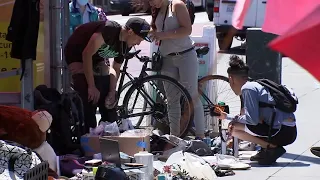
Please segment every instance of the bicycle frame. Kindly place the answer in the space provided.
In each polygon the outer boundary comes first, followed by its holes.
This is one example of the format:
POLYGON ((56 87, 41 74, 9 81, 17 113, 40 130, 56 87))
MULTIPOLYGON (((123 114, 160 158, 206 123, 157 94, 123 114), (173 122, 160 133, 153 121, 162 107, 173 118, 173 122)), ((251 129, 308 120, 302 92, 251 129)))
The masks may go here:
MULTIPOLYGON (((127 68, 129 59, 127 57, 124 62, 123 68, 120 71, 120 80, 118 88, 118 95, 117 93, 118 99, 120 98, 120 94, 123 87, 125 77, 127 76, 132 83, 132 86, 135 86, 139 93, 138 92, 135 98, 134 103, 135 104, 137 100, 139 94, 141 94, 144 99, 150 107, 153 107, 156 103, 150 96, 143 87, 139 84, 139 80, 140 80, 146 76, 148 75, 147 72, 148 71, 152 71, 151 69, 147 67, 148 63, 151 62, 150 60, 143 62, 143 65, 140 73, 138 77, 134 77, 129 73, 127 72, 128 66, 127 68)), ((141 116, 145 115, 149 115, 155 112, 151 111, 150 112, 146 112, 138 113, 127 115, 127 113, 124 115, 119 118, 125 118, 141 116)), ((156 85, 152 83, 151 86, 157 91, 155 92, 160 92, 163 96, 160 97, 165 97, 156 85)))
MULTIPOLYGON (((208 106, 214 106, 214 104, 206 94, 205 94, 203 90, 199 89, 200 98, 201 96, 208 104, 208 106)), ((210 108, 209 111, 210 113, 210 108)))

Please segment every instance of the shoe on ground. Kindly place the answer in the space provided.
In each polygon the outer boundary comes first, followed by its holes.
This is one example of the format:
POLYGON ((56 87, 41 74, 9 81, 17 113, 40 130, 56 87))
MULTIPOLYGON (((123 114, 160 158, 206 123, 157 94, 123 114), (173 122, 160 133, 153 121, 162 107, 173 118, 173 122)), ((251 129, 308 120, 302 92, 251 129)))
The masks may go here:
POLYGON ((256 144, 255 144, 251 142, 245 141, 241 141, 239 144, 239 151, 254 151, 256 147, 256 144))
POLYGON ((311 150, 311 153, 318 157, 320 157, 320 147, 311 147, 310 152, 311 150))
POLYGON ((264 151, 265 152, 264 157, 263 159, 258 160, 258 164, 263 165, 270 165, 276 162, 276 160, 284 154, 286 153, 286 150, 281 146, 274 148, 269 148, 264 151))
POLYGON ((265 149, 263 148, 261 148, 256 155, 250 157, 250 161, 258 161, 264 158, 265 156, 265 149))

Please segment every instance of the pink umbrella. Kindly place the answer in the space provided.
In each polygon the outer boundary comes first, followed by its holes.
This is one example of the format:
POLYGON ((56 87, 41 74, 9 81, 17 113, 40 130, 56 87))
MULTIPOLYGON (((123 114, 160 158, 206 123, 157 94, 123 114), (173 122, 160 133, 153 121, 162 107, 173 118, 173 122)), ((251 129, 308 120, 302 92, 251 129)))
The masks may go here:
MULTIPOLYGON (((318 5, 320 4, 320 0, 289 0, 291 1, 285 0, 266 0, 266 9, 264 21, 262 28, 262 31, 279 35, 282 35, 287 29, 291 27, 299 21, 304 17, 310 12, 318 5)), ((238 29, 242 29, 248 11, 251 5, 252 0, 237 0, 234 10, 232 18, 232 24, 234 28, 238 29)))
POLYGON ((311 13, 307 14, 304 18, 291 27, 292 28, 287 29, 285 33, 269 43, 270 48, 274 50, 282 53, 287 56, 291 58, 310 73, 317 79, 320 81, 320 69, 319 71, 320 64, 320 60, 319 56, 320 48, 319 41, 320 43, 320 5, 314 7, 314 9, 311 13))

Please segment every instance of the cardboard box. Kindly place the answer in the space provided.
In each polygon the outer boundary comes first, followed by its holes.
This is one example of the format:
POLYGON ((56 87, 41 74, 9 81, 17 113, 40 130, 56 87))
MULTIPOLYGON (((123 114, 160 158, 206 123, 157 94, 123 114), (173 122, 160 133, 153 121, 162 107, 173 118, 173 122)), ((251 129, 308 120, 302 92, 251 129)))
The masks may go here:
MULTIPOLYGON (((137 137, 132 137, 112 136, 103 136, 109 139, 116 140, 119 142, 119 147, 120 151, 132 156, 140 151, 141 151, 145 150, 140 146, 142 144, 146 145, 145 151, 150 151, 150 138, 149 136, 137 137)), ((86 156, 93 156, 94 154, 101 153, 100 147, 99 136, 94 136, 87 134, 88 135, 83 135, 81 138, 81 145, 84 151, 86 156)))

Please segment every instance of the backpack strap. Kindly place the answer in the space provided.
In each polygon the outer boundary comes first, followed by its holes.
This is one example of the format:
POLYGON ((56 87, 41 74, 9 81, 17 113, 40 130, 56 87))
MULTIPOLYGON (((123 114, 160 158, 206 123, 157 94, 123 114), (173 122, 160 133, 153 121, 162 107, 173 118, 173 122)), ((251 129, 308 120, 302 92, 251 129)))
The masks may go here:
POLYGON ((277 107, 273 104, 271 104, 259 101, 259 107, 266 108, 275 108, 277 107))

